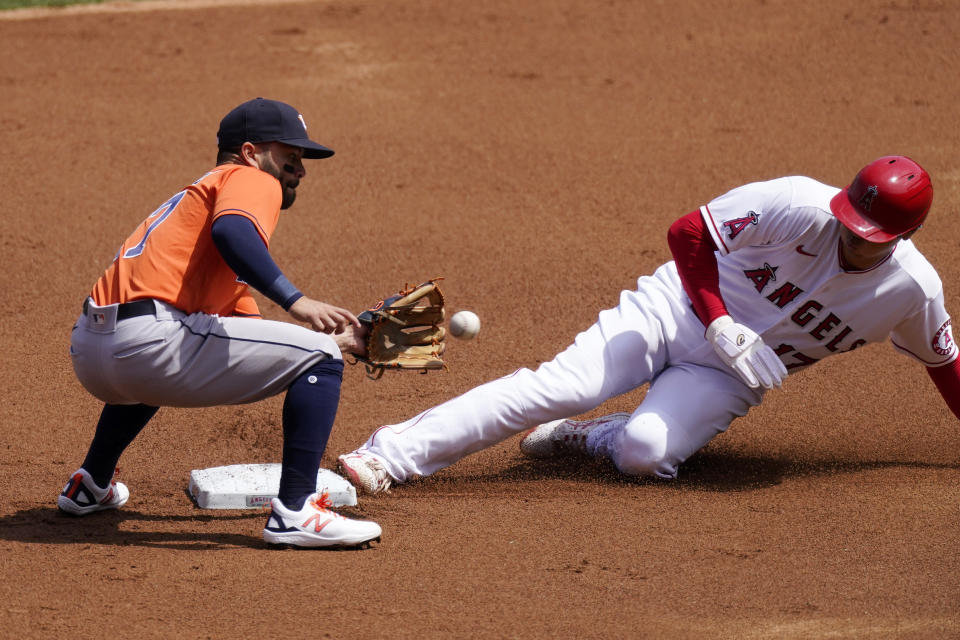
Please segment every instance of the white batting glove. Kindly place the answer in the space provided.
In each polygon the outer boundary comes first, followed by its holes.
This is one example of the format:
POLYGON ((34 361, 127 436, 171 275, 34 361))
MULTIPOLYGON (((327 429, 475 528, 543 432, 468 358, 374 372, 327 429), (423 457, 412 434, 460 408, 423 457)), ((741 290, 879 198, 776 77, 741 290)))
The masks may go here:
POLYGON ((753 389, 761 385, 768 390, 775 386, 780 387, 787 374, 786 367, 772 349, 763 342, 759 335, 747 326, 737 323, 727 314, 715 319, 707 328, 705 336, 723 361, 737 372, 744 382, 753 389))

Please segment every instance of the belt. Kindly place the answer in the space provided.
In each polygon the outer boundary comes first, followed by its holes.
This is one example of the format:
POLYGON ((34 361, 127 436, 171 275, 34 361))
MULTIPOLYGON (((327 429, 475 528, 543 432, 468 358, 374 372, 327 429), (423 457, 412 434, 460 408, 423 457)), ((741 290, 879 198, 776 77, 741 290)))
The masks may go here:
MULTIPOLYGON (((118 304, 116 319, 121 320, 148 315, 155 315, 156 309, 153 299, 142 299, 131 302, 118 304)), ((88 312, 89 298, 83 302, 83 312, 85 316, 88 312)))

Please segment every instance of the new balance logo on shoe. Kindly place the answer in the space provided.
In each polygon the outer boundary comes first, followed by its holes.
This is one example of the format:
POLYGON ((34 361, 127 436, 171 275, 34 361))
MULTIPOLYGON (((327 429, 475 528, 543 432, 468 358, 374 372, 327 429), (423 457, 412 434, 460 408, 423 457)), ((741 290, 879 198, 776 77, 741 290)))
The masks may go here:
POLYGON ((306 520, 301 526, 306 529, 313 523, 314 525, 314 532, 318 533, 334 519, 331 517, 325 519, 321 522, 321 513, 316 513, 306 520))
POLYGON ((313 494, 307 498, 301 509, 295 511, 288 508, 277 497, 271 500, 271 514, 263 531, 263 538, 269 544, 308 548, 326 548, 369 547, 372 542, 379 541, 382 531, 379 525, 370 521, 349 519, 331 510, 332 505, 328 493, 313 494))

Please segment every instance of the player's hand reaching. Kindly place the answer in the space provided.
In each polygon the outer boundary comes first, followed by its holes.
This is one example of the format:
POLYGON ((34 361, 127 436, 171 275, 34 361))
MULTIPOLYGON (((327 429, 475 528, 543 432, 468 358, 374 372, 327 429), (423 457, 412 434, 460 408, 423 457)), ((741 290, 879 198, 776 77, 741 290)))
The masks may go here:
POLYGON ((303 295, 291 305, 287 312, 296 320, 308 324, 316 331, 331 334, 340 334, 350 327, 357 330, 361 329, 361 324, 357 317, 349 310, 337 307, 308 297, 303 295))
POLYGON ((348 325, 343 332, 334 334, 333 338, 343 354, 348 354, 362 358, 367 356, 367 337, 368 331, 366 326, 362 325, 358 328, 352 325, 348 325))
POLYGON ((760 385, 769 390, 775 386, 780 387, 787 374, 786 368, 772 349, 763 342, 759 335, 747 326, 737 323, 727 314, 715 319, 707 328, 706 337, 723 361, 737 372, 747 385, 754 389, 760 385))

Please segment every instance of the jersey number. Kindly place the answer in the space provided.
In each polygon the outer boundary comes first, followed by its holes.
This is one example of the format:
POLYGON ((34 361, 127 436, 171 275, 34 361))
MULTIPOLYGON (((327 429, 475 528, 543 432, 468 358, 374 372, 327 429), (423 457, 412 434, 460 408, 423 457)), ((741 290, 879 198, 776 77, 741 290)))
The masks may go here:
POLYGON ((146 243, 149 236, 158 226, 164 222, 177 206, 185 195, 186 189, 176 194, 169 199, 148 216, 148 220, 154 219, 147 228, 140 242, 123 253, 123 258, 133 258, 142 254, 146 243))

